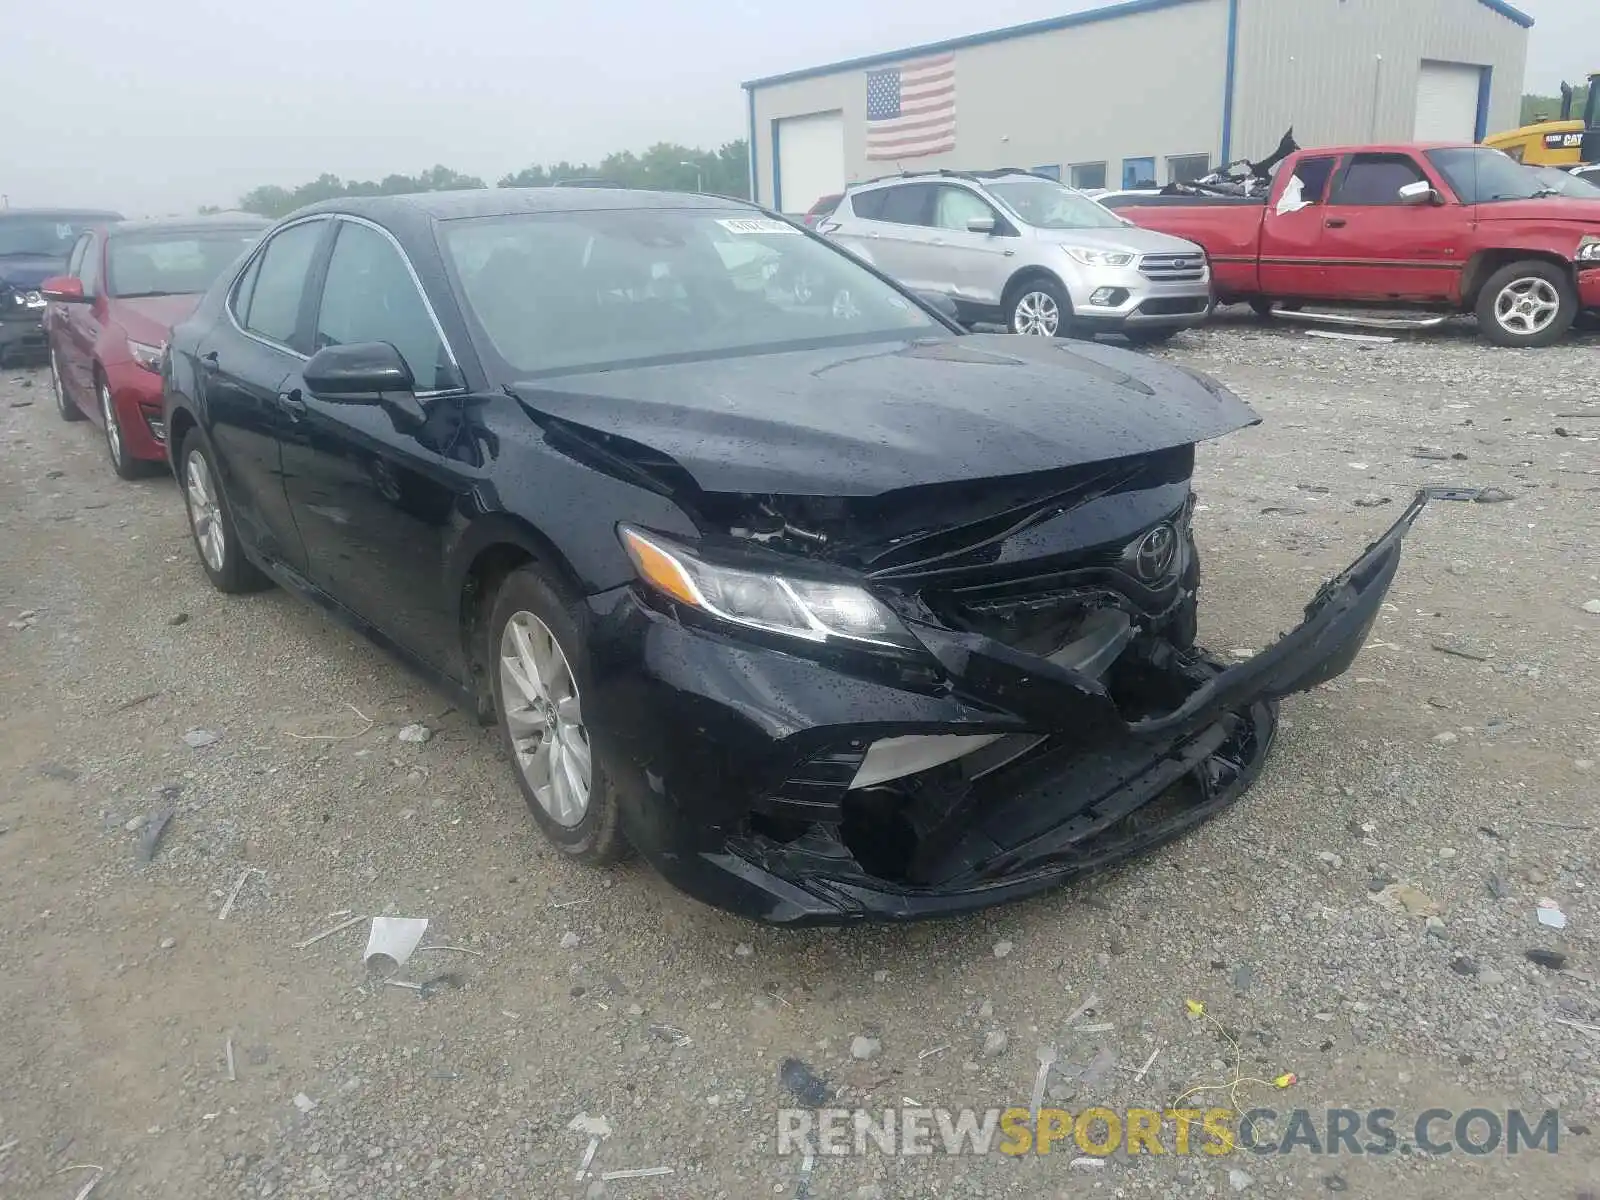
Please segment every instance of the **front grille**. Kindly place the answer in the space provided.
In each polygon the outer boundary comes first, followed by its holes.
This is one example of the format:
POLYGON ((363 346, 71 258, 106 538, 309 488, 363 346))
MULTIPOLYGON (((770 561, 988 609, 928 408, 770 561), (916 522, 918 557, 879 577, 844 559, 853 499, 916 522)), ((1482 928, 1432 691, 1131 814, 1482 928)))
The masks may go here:
POLYGON ((1156 297, 1145 300, 1139 307, 1138 312, 1147 315, 1174 315, 1203 313, 1207 304, 1206 297, 1156 297))
POLYGON ((1203 252, 1197 251, 1185 254, 1146 254, 1141 259, 1139 269, 1142 274, 1153 280, 1164 282, 1198 282, 1205 277, 1205 258, 1203 252))

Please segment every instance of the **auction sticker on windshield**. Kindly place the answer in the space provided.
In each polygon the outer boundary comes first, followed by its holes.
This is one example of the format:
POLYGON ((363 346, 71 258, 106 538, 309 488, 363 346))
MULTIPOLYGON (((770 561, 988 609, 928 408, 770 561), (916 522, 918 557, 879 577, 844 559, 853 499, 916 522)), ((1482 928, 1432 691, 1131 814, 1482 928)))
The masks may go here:
POLYGON ((718 219, 717 224, 733 233, 748 234, 799 234, 799 229, 785 222, 762 218, 755 219, 718 219))

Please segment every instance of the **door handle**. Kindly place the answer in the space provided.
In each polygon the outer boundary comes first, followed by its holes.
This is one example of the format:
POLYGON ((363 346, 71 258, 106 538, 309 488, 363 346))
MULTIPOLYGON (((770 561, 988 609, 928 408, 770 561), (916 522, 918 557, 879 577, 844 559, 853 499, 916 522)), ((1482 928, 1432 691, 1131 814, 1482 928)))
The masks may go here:
POLYGON ((1347 221, 1342 218, 1330 218, 1325 222, 1326 228, 1341 228, 1346 227, 1347 221))
POLYGON ((293 419, 297 419, 307 411, 307 407, 298 388, 277 395, 278 406, 293 419))
POLYGON ((203 369, 209 373, 216 372, 219 368, 218 353, 214 350, 204 354, 199 358, 203 369))

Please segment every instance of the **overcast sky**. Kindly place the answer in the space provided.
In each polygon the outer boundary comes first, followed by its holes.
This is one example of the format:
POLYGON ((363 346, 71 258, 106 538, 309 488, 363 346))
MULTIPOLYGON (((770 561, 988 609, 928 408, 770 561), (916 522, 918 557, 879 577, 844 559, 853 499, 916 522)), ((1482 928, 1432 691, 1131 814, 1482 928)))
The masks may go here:
MULTIPOLYGON (((104 203, 131 215, 192 210, 200 204, 228 204, 257 183, 298 184, 326 170, 350 179, 416 172, 438 163, 490 179, 533 162, 596 160, 609 151, 668 140, 710 147, 745 135, 744 79, 1098 6, 1095 0, 707 0, 622 0, 612 3, 540 0, 146 0, 132 5, 91 0, 69 21, 58 3, 13 0, 0 35, 0 77, 7 91, 0 118, 0 190, 13 206, 104 203)), ((1515 0, 1532 17, 1528 86, 1545 93, 1600 66, 1600 0, 1515 0)))

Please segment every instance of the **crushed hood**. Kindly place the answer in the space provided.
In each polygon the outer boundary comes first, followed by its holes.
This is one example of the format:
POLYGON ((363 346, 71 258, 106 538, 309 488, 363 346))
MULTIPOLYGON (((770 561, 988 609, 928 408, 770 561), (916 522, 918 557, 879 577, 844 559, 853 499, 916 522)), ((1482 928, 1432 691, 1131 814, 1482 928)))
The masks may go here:
POLYGON ((697 360, 572 375, 515 385, 514 391, 536 418, 549 417, 670 457, 703 491, 870 497, 901 488, 1060 469, 1207 441, 1259 421, 1256 412, 1213 380, 1149 356, 1105 346, 1009 335, 974 335, 697 360))

